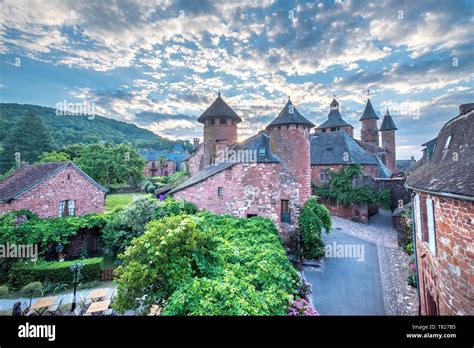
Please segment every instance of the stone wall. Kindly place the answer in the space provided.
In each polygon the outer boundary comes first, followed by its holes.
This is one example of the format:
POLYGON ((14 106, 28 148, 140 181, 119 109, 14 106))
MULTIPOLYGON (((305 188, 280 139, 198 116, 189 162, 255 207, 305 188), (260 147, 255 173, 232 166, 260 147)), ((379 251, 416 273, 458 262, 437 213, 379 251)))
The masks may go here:
POLYGON ((187 168, 190 176, 193 176, 203 168, 203 159, 204 147, 202 143, 195 152, 185 161, 183 161, 183 170, 186 170, 186 166, 187 168))
POLYGON ((167 161, 167 163, 165 167, 160 167, 158 160, 156 161, 148 161, 144 170, 144 174, 146 177, 163 176, 168 176, 172 174, 176 171, 176 163, 173 161, 167 161), (154 169, 153 167, 153 162, 155 165, 154 169))
POLYGON ((99 212, 103 212, 105 200, 105 193, 100 190, 71 166, 69 166, 52 176, 36 187, 22 195, 8 204, 0 204, 0 215, 12 210, 27 209, 39 215, 41 218, 58 216, 59 205, 60 201, 67 200, 75 200, 75 215, 82 215, 99 212))
MULTIPOLYGON (((331 171, 337 172, 342 169, 340 168, 346 167, 349 165, 312 165, 311 168, 311 182, 314 184, 319 185, 321 184, 320 175, 321 171, 327 169, 331 171)), ((362 170, 365 176, 366 175, 372 177, 376 177, 377 175, 377 166, 375 165, 362 165, 362 170)))
MULTIPOLYGON (((421 305, 422 314, 455 315, 474 315, 474 202, 466 201, 418 192, 423 201, 430 197, 434 204, 436 251, 436 256, 430 251, 427 242, 419 239, 417 233, 417 251, 421 305), (430 302, 435 305, 430 310, 430 302), (437 313, 432 312, 435 307, 437 313)), ((426 209, 426 204, 422 203, 421 210, 426 209)))
POLYGON ((369 219, 369 210, 367 204, 353 204, 346 206, 332 202, 324 202, 320 202, 325 205, 331 213, 331 214, 347 219, 357 222, 367 224, 369 219))
POLYGON ((294 203, 299 201, 298 190, 294 181, 286 181, 286 176, 280 172, 280 163, 237 163, 231 167, 203 181, 173 194, 174 198, 187 200, 196 204, 199 208, 208 210, 218 214, 228 214, 238 217, 246 217, 250 215, 256 215, 268 218, 276 223, 283 239, 287 242, 291 230, 293 226, 280 221, 281 199, 290 200, 291 219, 294 224, 297 220, 298 214, 298 206, 294 203), (223 187, 223 196, 218 195, 218 187, 223 187))
POLYGON ((298 204, 302 205, 308 200, 311 195, 311 178, 310 155, 309 127, 300 125, 284 125, 280 126, 274 126, 270 129, 269 133, 271 141, 272 152, 280 158, 282 172, 288 176, 287 185, 292 181, 298 184, 298 204))

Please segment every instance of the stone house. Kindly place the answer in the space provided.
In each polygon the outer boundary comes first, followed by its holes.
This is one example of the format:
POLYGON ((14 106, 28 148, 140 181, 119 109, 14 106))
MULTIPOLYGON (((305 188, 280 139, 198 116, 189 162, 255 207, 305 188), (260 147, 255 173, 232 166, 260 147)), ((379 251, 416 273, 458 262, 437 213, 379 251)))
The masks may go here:
POLYGON ((191 177, 170 192, 175 198, 182 199, 195 203, 198 207, 218 213, 244 217, 262 216, 272 219, 277 225, 284 240, 288 242, 291 231, 298 222, 299 209, 311 195, 310 147, 309 132, 314 125, 299 112, 290 99, 279 114, 264 130, 240 143, 237 142, 237 124, 242 121, 232 108, 223 100, 220 95, 198 119, 204 126, 203 143, 196 146, 187 162, 191 177))
POLYGON ((413 200, 416 250, 416 258, 418 274, 421 310, 422 315, 474 315, 474 153, 473 149, 474 129, 474 103, 461 105, 459 114, 444 125, 436 138, 425 144, 424 156, 413 172, 407 177, 406 186, 412 193, 413 200))
POLYGON ((146 165, 144 169, 144 176, 148 177, 161 176, 167 176, 171 175, 177 171, 183 170, 182 165, 182 161, 186 159, 189 155, 185 152, 181 151, 168 151, 164 150, 160 151, 154 150, 141 150, 140 153, 146 160, 146 165), (162 163, 162 158, 164 160, 162 163))
POLYGON ((0 215, 13 210, 27 209, 35 213, 42 218, 61 216, 82 215, 103 212, 107 190, 92 179, 72 162, 57 162, 53 163, 43 163, 32 165, 23 165, 12 174, 0 183, 0 215))

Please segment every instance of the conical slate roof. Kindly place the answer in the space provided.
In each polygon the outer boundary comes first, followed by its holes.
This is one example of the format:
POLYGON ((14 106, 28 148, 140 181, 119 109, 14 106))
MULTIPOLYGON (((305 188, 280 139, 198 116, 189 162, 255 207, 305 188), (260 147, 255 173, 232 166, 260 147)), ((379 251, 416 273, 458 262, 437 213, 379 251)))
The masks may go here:
POLYGON ((287 103, 276 118, 267 126, 267 130, 268 129, 273 126, 279 125, 298 124, 309 126, 310 128, 315 126, 314 124, 301 115, 294 105, 289 98, 287 103))
POLYGON ((388 110, 387 110, 380 127, 380 131, 395 130, 397 130, 397 127, 396 127, 392 118, 388 110))
POLYGON ((334 98, 330 105, 330 111, 328 115, 328 120, 316 128, 321 129, 334 127, 343 126, 348 126, 352 127, 352 125, 351 125, 344 120, 343 120, 341 115, 339 111, 339 105, 338 103, 334 98))
POLYGON ((368 99, 363 113, 361 119, 360 117, 360 121, 367 119, 379 119, 379 118, 376 114, 369 99, 368 99))
POLYGON ((238 123, 242 121, 240 117, 236 113, 221 97, 220 92, 215 100, 204 112, 198 119, 197 121, 203 123, 207 118, 214 117, 230 117, 238 123))

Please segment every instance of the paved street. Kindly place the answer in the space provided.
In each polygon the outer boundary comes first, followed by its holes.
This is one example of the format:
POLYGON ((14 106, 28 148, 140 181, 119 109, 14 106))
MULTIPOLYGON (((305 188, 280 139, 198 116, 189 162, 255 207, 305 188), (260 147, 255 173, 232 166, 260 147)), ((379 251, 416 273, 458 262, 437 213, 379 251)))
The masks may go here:
POLYGON ((325 239, 326 245, 333 245, 334 241, 338 245, 359 246, 363 251, 363 260, 359 261, 356 257, 349 258, 329 257, 324 259, 321 268, 306 267, 304 272, 308 281, 313 284, 313 304, 316 310, 322 315, 385 315, 378 259, 377 246, 373 243, 349 235, 335 229, 325 239))
POLYGON ((312 298, 315 309, 324 315, 416 315, 418 304, 416 290, 406 283, 408 268, 408 263, 411 259, 397 244, 397 234, 391 225, 391 220, 389 211, 382 210, 379 214, 373 217, 368 225, 354 222, 333 216, 333 229, 329 236, 323 235, 326 245, 332 246, 334 242, 338 245, 354 248, 363 246, 364 254, 363 262, 354 257, 325 257, 320 268, 305 267, 304 274, 308 281, 312 284, 313 292, 312 298))

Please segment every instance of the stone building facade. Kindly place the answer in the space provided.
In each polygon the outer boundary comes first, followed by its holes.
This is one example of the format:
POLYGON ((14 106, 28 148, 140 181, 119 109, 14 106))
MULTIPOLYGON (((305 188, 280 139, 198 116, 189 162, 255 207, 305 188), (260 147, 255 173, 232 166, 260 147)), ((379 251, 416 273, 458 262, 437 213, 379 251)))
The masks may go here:
POLYGON ((0 183, 0 215, 13 210, 27 209, 35 213, 42 218, 73 215, 82 215, 103 212, 107 190, 96 182, 71 162, 58 162, 54 163, 45 163, 33 165, 23 165, 14 173, 0 183))
POLYGON ((474 315, 474 170, 474 153, 473 149, 474 129, 474 103, 460 105, 460 114, 445 124, 435 140, 435 145, 429 151, 425 150, 423 159, 419 161, 418 167, 407 177, 406 186, 412 192, 415 230, 416 256, 421 309, 422 315, 474 315))
POLYGON ((260 216, 269 218, 276 223, 283 239, 288 242, 291 231, 298 222, 299 209, 311 195, 310 147, 309 132, 314 125, 298 112, 290 99, 275 119, 262 131, 241 143, 237 143, 237 125, 241 118, 229 107, 219 95, 207 110, 197 120, 204 124, 204 139, 202 144, 196 146, 190 157, 186 162, 191 176, 188 180, 170 192, 175 198, 188 200, 201 208, 218 213, 244 217, 260 216), (226 154, 236 155, 243 158, 231 159, 226 154))

